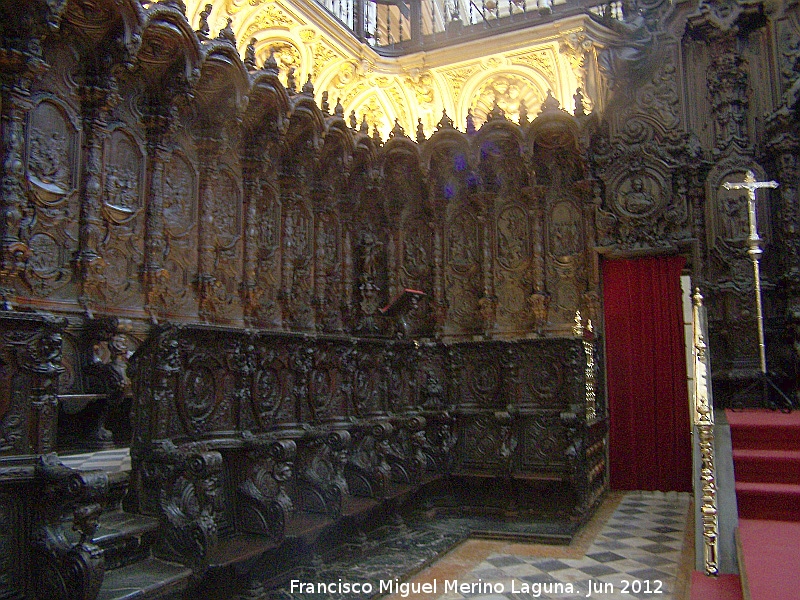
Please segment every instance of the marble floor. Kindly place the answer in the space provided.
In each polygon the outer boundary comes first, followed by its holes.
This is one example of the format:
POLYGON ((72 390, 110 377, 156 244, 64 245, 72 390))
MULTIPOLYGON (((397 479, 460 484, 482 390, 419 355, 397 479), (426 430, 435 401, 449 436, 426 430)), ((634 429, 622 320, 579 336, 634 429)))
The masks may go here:
MULTIPOLYGON (((373 554, 365 565, 362 556, 326 573, 335 579, 358 575, 361 580, 377 579, 395 582, 381 597, 387 600, 504 600, 597 598, 601 600, 625 600, 647 598, 662 600, 687 600, 693 563, 693 534, 690 495, 685 493, 635 492, 610 492, 588 524, 579 530, 569 545, 563 546, 469 538, 442 554, 431 565, 429 556, 422 554, 405 566, 399 557, 409 558, 407 544, 399 544, 399 552, 384 565, 385 573, 378 574, 381 562, 373 549, 367 554, 373 554), (410 568, 418 572, 407 579, 394 576, 410 568)), ((130 469, 130 456, 127 449, 61 457, 62 463, 73 468, 121 471, 130 469)), ((405 536, 410 544, 415 535, 442 537, 442 545, 447 546, 446 536, 464 536, 463 525, 442 524, 419 531, 409 530, 405 536)), ((275 596, 285 598, 340 598, 348 595, 288 594, 284 592, 275 596)), ((415 544, 433 551, 436 544, 415 544)), ((316 571, 317 582, 328 568, 316 571)), ((384 546, 388 558, 390 545, 383 542, 377 546, 384 546)))
POLYGON ((417 600, 501 600, 589 598, 604 600, 627 600, 637 598, 650 598, 662 600, 683 600, 687 598, 693 562, 690 494, 648 492, 616 492, 609 495, 592 519, 569 546, 554 546, 471 539, 465 541, 407 582, 412 593, 399 589, 387 596, 387 600, 410 598, 417 600))

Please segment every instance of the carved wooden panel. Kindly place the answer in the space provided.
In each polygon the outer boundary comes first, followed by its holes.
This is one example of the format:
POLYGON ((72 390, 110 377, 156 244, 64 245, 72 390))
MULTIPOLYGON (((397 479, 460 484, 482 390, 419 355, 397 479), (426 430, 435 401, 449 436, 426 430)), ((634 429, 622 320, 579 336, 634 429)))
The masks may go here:
POLYGON ((535 416, 523 418, 519 428, 519 446, 517 450, 517 467, 523 471, 540 470, 550 470, 557 471, 565 465, 567 460, 567 449, 570 443, 570 439, 567 428, 561 419, 558 411, 541 412, 535 416))
POLYGON ((27 176, 30 192, 20 223, 20 239, 26 242, 31 253, 26 266, 24 278, 31 292, 37 296, 62 296, 70 291, 62 289, 73 282, 72 259, 77 248, 79 204, 77 189, 78 142, 79 136, 75 117, 64 104, 55 99, 45 96, 40 98, 29 114, 27 149, 27 176))
POLYGON ((0 492, 0 588, 9 598, 18 597, 23 597, 25 582, 27 578, 23 563, 22 549, 27 545, 21 538, 21 534, 25 529, 25 524, 22 518, 21 494, 16 490, 12 493, 0 492))
POLYGON ((103 306, 141 306, 139 269, 143 259, 144 207, 143 193, 144 157, 142 150, 132 135, 119 128, 112 131, 106 143, 105 156, 105 168, 101 210, 103 229, 98 248, 104 264, 99 280, 87 290, 92 300, 103 306))
POLYGON ((197 271, 197 182, 195 173, 186 156, 181 152, 174 152, 165 169, 163 196, 163 221, 166 252, 163 265, 169 276, 169 283, 165 288, 164 298, 166 312, 173 314, 196 314, 197 303, 193 280, 197 271))
POLYGON ((480 328, 479 301, 482 295, 481 267, 482 247, 481 227, 476 215, 465 207, 457 207, 447 226, 446 245, 446 288, 448 307, 448 321, 455 332, 475 332, 480 328))
POLYGON ((296 422, 295 404, 290 394, 288 372, 286 362, 285 349, 276 346, 265 344, 259 344, 256 349, 249 409, 243 411, 242 420, 243 426, 256 431, 267 431, 273 427, 296 422))
POLYGON ((314 329, 314 314, 312 308, 314 245, 314 221, 312 213, 302 198, 297 195, 291 195, 284 200, 283 223, 282 271, 283 285, 283 321, 293 329, 303 330, 314 329))
POLYGON ((236 361, 239 344, 238 340, 217 341, 208 335, 202 335, 193 340, 187 340, 181 345, 182 365, 176 396, 177 412, 181 428, 171 435, 187 434, 193 437, 212 431, 217 431, 237 426, 238 400, 236 390, 238 386, 236 361))
POLYGON ((531 320, 528 312, 527 299, 532 289, 532 231, 526 208, 518 203, 508 203, 499 210, 496 220, 495 241, 495 293, 497 297, 497 327, 509 331, 517 331, 524 330, 531 320))
POLYGON ((342 282, 342 229, 340 219, 336 213, 330 211, 317 214, 317 226, 318 230, 316 243, 317 267, 315 271, 315 291, 318 315, 317 320, 317 328, 326 331, 341 331, 343 324, 341 308, 343 287, 342 282))
POLYGON ((240 315, 239 292, 239 284, 241 280, 242 240, 242 197, 236 177, 230 170, 223 169, 216 180, 214 190, 214 200, 209 242, 212 248, 214 282, 211 288, 209 301, 216 320, 226 322, 234 320, 240 315))
POLYGON ((547 288, 551 296, 549 307, 550 322, 570 323, 580 305, 585 279, 583 255, 584 237, 581 212, 572 200, 561 199, 554 203, 549 212, 547 246, 549 260, 547 262, 547 288))
POLYGON ((281 260, 281 206, 273 185, 262 182, 257 197, 255 215, 255 225, 256 255, 255 260, 256 278, 254 310, 253 316, 260 325, 274 327, 281 325, 281 317, 278 296, 280 290, 281 260))

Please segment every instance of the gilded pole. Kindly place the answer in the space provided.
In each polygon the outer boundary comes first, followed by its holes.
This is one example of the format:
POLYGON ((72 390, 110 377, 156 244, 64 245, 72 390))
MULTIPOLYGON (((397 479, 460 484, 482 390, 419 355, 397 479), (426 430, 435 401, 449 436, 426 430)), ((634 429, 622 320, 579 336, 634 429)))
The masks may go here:
POLYGON ((694 398, 693 423, 698 435, 700 454, 700 473, 701 501, 700 512, 702 520, 704 559, 704 568, 707 575, 714 576, 718 575, 718 543, 719 533, 714 442, 714 427, 713 402, 708 383, 710 368, 705 337, 703 297, 697 287, 693 296, 693 347, 694 369, 694 398))

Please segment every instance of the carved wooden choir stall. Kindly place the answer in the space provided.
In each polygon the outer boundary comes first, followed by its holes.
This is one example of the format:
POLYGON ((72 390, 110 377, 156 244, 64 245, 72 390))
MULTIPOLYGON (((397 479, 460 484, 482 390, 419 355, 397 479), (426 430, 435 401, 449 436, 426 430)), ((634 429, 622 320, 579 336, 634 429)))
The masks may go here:
MULTIPOLYGON (((691 3, 656 2, 637 18, 617 21, 635 29, 637 55, 614 48, 607 17, 583 18, 584 34, 603 40, 585 64, 587 91, 598 110, 587 115, 581 102, 572 115, 548 92, 537 114, 510 120, 497 103, 477 129, 471 115, 463 132, 444 110, 434 130, 411 139, 397 120, 387 140, 346 118, 343 105, 316 96, 311 75, 300 90, 271 54, 260 68, 251 54, 242 60, 229 22, 214 39, 205 25, 194 32, 180 0, 16 0, 0 4, 2 155, 0 242, 0 591, 0 598, 117 599, 125 585, 153 598, 262 598, 291 574, 377 523, 397 522, 421 506, 431 518, 448 511, 528 518, 547 508, 558 523, 576 525, 586 520, 608 486, 600 273, 600 256, 683 253, 694 281, 707 283, 715 374, 737 386, 753 333, 739 318, 750 289, 738 279, 743 231, 738 196, 720 191, 721 184, 747 169, 775 171, 783 179, 774 208, 764 211, 768 239, 782 250, 766 266, 767 289, 786 291, 768 310, 793 314, 796 346, 798 315, 795 99, 770 97, 748 113, 747 75, 774 67, 752 44, 746 66, 737 46, 750 36, 766 46, 773 35, 758 4, 736 5, 727 18, 691 3), (69 470, 55 454, 130 446, 131 472, 69 470)), ((796 58, 773 92, 798 80, 796 11, 779 22, 796 58)), ((786 339, 776 349, 784 375, 792 376, 798 361, 786 339)), ((536 18, 560 19, 558 6, 536 18)))

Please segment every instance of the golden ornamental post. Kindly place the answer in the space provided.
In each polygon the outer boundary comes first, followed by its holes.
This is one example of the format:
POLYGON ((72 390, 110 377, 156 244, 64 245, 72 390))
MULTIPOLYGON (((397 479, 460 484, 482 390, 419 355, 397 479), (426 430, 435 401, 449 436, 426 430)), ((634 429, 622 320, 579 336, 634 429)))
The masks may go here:
POLYGON ((724 182, 723 187, 727 190, 746 189, 748 196, 749 233, 747 241, 748 252, 753 263, 755 292, 756 292, 756 306, 760 369, 763 386, 763 401, 767 403, 768 387, 768 374, 766 360, 763 310, 762 301, 762 293, 759 261, 763 253, 761 246, 762 241, 758 234, 756 208, 756 190, 764 188, 778 188, 778 183, 773 180, 762 182, 756 181, 753 171, 748 170, 743 182, 724 182))

